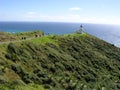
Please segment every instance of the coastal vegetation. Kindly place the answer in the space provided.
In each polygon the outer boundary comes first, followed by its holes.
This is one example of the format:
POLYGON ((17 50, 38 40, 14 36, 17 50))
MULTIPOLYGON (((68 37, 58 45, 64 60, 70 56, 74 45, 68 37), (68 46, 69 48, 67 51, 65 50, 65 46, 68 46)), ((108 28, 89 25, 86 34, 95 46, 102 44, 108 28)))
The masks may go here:
MULTIPOLYGON (((120 90, 120 48, 118 48, 113 45, 106 42, 95 37, 85 33, 81 34, 73 33, 74 34, 58 35, 46 35, 46 36, 29 39, 24 40, 20 42, 16 42, 10 43, 0 44, 0 50, 1 48, 0 55, 0 90, 120 90)), ((18 37, 15 33, 12 37, 14 37, 17 40, 19 36, 22 37, 23 35, 22 36, 18 35, 18 37), (13 36, 15 35, 17 38, 13 36)), ((32 37, 36 34, 28 34, 28 36, 32 37)))
POLYGON ((41 36, 43 36, 43 32, 42 31, 38 31, 36 30, 37 31, 26 32, 12 33, 0 32, 0 42, 14 41, 17 40, 24 40, 29 38, 33 38, 41 36))

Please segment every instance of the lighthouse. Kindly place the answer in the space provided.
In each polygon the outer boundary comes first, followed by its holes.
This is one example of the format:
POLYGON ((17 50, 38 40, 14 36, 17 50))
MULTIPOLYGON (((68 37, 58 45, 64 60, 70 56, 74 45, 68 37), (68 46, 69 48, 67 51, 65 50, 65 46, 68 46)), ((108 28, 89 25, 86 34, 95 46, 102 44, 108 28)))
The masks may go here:
POLYGON ((84 29, 82 24, 81 23, 79 30, 78 29, 77 33, 82 34, 84 29))
POLYGON ((79 33, 81 33, 82 34, 84 29, 82 23, 80 26, 79 33))

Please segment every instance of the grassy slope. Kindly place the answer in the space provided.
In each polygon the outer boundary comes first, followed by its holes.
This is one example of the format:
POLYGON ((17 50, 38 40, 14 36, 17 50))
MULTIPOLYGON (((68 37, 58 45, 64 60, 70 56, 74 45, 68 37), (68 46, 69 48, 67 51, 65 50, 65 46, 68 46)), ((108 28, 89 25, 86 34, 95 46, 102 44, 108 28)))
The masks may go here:
POLYGON ((22 40, 23 37, 27 38, 26 39, 35 37, 36 33, 38 35, 42 35, 42 31, 33 31, 31 32, 25 32, 13 34, 11 33, 0 32, 0 42, 14 41, 17 40, 22 40))
POLYGON ((2 32, 0 32, 0 42, 6 41, 10 40, 8 41, 14 40, 17 38, 11 34, 2 32))
POLYGON ((55 35, 45 36, 41 38, 36 38, 32 40, 28 40, 24 42, 11 44, 5 46, 1 45, 0 47, 3 50, 0 57, 0 80, 1 86, 0 88, 11 88, 16 90, 19 86, 20 84, 24 89, 22 90, 27 90, 24 88, 34 88, 35 90, 39 90, 43 88, 47 89, 64 90, 64 89, 69 90, 92 90, 94 89, 99 90, 103 89, 104 90, 119 90, 120 88, 120 49, 97 38, 86 34, 72 34, 70 35, 63 35, 59 36, 55 35), (31 83, 34 85, 29 85, 31 83))

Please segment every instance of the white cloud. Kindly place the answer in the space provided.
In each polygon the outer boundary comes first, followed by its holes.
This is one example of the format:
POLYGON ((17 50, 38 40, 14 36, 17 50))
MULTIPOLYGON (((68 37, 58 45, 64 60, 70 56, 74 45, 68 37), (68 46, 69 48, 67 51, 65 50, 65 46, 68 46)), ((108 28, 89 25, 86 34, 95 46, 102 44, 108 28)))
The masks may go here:
POLYGON ((48 15, 35 12, 26 12, 26 13, 20 16, 18 17, 20 18, 16 18, 16 20, 19 19, 17 20, 30 21, 44 21, 59 22, 76 22, 91 23, 97 23, 112 24, 120 24, 120 19, 119 18, 114 16, 115 17, 111 16, 113 17, 109 16, 103 16, 105 17, 96 16, 90 16, 84 15, 84 16, 80 14, 76 14, 64 15, 48 15))
POLYGON ((45 15, 38 15, 39 18, 49 18, 49 16, 45 15))
POLYGON ((73 8, 69 8, 69 10, 74 11, 78 11, 82 9, 83 8, 77 7, 71 7, 73 8))
POLYGON ((49 16, 48 20, 49 19, 54 20, 63 20, 67 17, 61 16, 49 16))
POLYGON ((76 14, 73 14, 68 16, 75 18, 80 18, 80 15, 76 14))
POLYGON ((35 18, 37 14, 38 13, 34 12, 29 11, 31 12, 26 12, 24 16, 24 17, 29 18, 35 18))
POLYGON ((27 12, 27 14, 34 15, 32 14, 36 14, 36 12, 27 12))

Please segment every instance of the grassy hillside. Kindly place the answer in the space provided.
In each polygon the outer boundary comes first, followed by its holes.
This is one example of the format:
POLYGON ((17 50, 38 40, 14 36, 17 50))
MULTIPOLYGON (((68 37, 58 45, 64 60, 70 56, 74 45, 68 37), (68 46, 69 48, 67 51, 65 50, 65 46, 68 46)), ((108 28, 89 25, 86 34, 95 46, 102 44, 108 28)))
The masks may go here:
POLYGON ((120 88, 120 49, 111 44, 107 43, 104 41, 90 35, 86 34, 71 34, 67 35, 59 35, 61 36, 53 35, 46 36, 39 38, 35 38, 31 40, 27 40, 22 42, 16 43, 11 43, 7 45, 0 45, 1 50, 3 50, 1 54, 0 55, 0 89, 3 90, 28 90, 42 90, 46 89, 51 90, 119 90, 120 88))
POLYGON ((13 41, 17 40, 21 40, 31 38, 37 37, 35 36, 38 35, 42 36, 43 32, 41 31, 33 31, 31 32, 25 32, 17 33, 13 34, 15 33, 10 33, 0 32, 0 42, 13 41))
POLYGON ((9 41, 14 40, 17 38, 12 35, 8 33, 0 32, 0 42, 4 41, 8 41, 9 39, 9 41))

